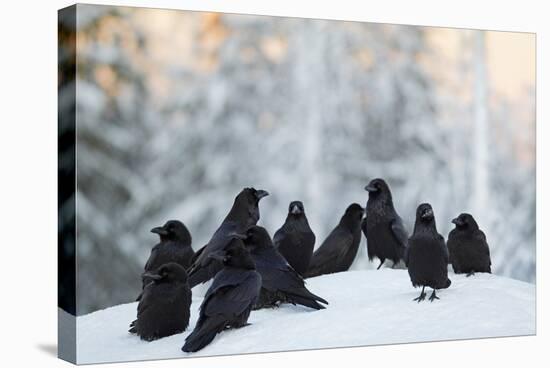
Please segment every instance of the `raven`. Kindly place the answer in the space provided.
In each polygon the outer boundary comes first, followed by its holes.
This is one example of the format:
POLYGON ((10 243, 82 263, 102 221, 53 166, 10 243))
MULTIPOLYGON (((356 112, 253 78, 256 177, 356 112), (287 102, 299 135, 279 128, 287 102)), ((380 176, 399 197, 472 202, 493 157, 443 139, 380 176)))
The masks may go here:
POLYGON ((436 289, 441 289, 448 288, 451 284, 447 271, 447 267, 449 256, 444 238, 437 231, 433 210, 430 204, 425 203, 418 206, 416 213, 416 219, 413 234, 409 239, 408 246, 405 251, 405 261, 411 281, 414 287, 422 286, 421 295, 413 300, 420 302, 425 299, 426 295, 424 291, 425 287, 429 287, 434 290, 428 300, 440 299, 436 295, 436 289))
POLYGON ((451 221, 457 226, 449 234, 447 244, 449 251, 450 259, 454 272, 458 274, 467 272, 467 276, 471 276, 476 272, 482 272, 491 273, 491 264, 489 247, 484 232, 480 230, 477 223, 471 214, 463 213, 451 221))
POLYGON ((205 246, 195 253, 189 272, 189 283, 192 288, 211 279, 222 267, 221 263, 209 256, 210 254, 224 249, 227 244, 235 237, 240 237, 244 238, 247 230, 256 224, 260 217, 258 204, 261 199, 269 194, 267 191, 250 188, 245 188, 238 194, 230 211, 210 240, 205 246))
POLYGON ((372 261, 374 257, 379 258, 380 262, 378 269, 383 265, 386 259, 390 259, 393 263, 392 267, 396 265, 404 256, 404 251, 407 245, 408 234, 403 224, 402 220, 395 210, 390 189, 386 182, 382 179, 373 179, 365 188, 369 193, 369 197, 366 208, 366 216, 361 225, 364 234, 367 240, 367 250, 369 261, 372 261))
POLYGON ((250 253, 258 271, 262 277, 262 287, 260 293, 259 299, 253 309, 258 309, 277 306, 280 303, 286 303, 298 304, 315 309, 324 309, 325 307, 317 302, 328 304, 327 301, 313 294, 305 287, 303 278, 289 265, 285 259, 274 247, 270 236, 265 228, 258 226, 253 226, 247 233, 247 238, 245 244, 250 253))
POLYGON ((146 285, 142 293, 141 299, 137 308, 137 319, 130 324, 129 332, 139 335, 142 340, 151 341, 160 338, 183 332, 187 327, 189 323, 190 313, 190 308, 192 297, 191 290, 187 281, 187 274, 184 268, 175 262, 170 262, 163 265, 153 272, 146 273, 147 277, 152 281, 146 285))
POLYGON ((241 239, 234 238, 226 248, 209 253, 207 257, 215 259, 223 264, 223 268, 215 276, 212 284, 208 290, 201 305, 199 319, 193 331, 186 339, 182 351, 187 352, 195 352, 210 344, 217 334, 228 328, 238 328, 246 326, 250 312, 258 297, 262 282, 261 276, 255 269, 255 265, 249 253, 244 247, 241 239))
MULTIPOLYGON (((158 234, 160 238, 160 242, 152 248, 149 258, 144 267, 144 274, 156 270, 165 263, 174 262, 180 265, 186 269, 190 266, 191 260, 194 256, 194 252, 191 246, 192 238, 190 233, 183 223, 177 220, 170 220, 160 227, 156 227, 151 230, 152 233, 158 234)), ((142 275, 143 288, 150 280, 142 275)))
POLYGON ((278 251, 294 269, 298 273, 303 276, 307 272, 313 252, 315 241, 315 235, 312 231, 307 220, 302 202, 298 201, 294 201, 290 203, 287 217, 284 224, 275 234, 273 240, 274 244, 278 251))
POLYGON ((325 274, 347 271, 352 264, 356 256, 361 238, 361 230, 360 226, 364 210, 359 204, 353 203, 347 208, 338 225, 332 231, 318 249, 314 252, 306 277, 313 277, 325 274))

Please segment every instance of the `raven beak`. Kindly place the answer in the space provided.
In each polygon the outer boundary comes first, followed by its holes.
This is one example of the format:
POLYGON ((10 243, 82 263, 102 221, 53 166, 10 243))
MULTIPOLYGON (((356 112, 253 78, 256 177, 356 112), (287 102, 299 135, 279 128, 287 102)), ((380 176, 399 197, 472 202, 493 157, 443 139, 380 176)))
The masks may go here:
POLYGON ((256 191, 255 195, 258 200, 259 200, 264 197, 268 196, 270 194, 267 191, 263 190, 256 190, 256 191))
POLYGON ((162 279, 162 276, 158 274, 146 272, 148 273, 142 273, 142 277, 155 280, 159 280, 162 279))
POLYGON ((451 222, 456 225, 458 226, 462 225, 462 220, 461 222, 459 218, 454 218, 451 222))
POLYGON ((364 189, 370 193, 371 192, 375 192, 379 190, 373 186, 369 184, 370 185, 367 185, 364 189))
POLYGON ((300 207, 299 209, 298 205, 294 205, 291 210, 291 213, 294 214, 300 214, 301 212, 300 207))
POLYGON ((151 228, 151 232, 159 235, 164 236, 168 235, 168 232, 162 227, 156 227, 152 229, 151 228))
POLYGON ((214 252, 208 255, 208 259, 209 258, 222 262, 223 262, 227 260, 227 257, 224 251, 216 251, 218 252, 214 252))
POLYGON ((429 209, 430 210, 426 210, 421 216, 421 217, 426 219, 427 218, 432 218, 433 216, 433 210, 429 209))

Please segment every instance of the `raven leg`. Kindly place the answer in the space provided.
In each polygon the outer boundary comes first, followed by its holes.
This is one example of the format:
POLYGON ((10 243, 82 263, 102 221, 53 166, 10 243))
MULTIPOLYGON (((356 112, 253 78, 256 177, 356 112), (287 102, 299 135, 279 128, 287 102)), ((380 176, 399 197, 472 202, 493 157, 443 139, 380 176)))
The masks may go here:
POLYGON ((474 271, 471 271, 465 276, 468 277, 475 275, 475 272, 474 271))
POLYGON ((385 259, 381 259, 380 262, 379 267, 378 265, 377 270, 379 270, 381 268, 385 261, 385 259))
POLYGON ((425 288, 425 286, 423 286, 421 293, 417 298, 413 299, 413 301, 417 301, 419 303, 421 301, 425 300, 426 294, 424 290, 425 288))
POLYGON ((440 299, 440 298, 436 296, 436 291, 434 288, 433 291, 430 297, 429 298, 430 302, 433 302, 434 299, 440 299))

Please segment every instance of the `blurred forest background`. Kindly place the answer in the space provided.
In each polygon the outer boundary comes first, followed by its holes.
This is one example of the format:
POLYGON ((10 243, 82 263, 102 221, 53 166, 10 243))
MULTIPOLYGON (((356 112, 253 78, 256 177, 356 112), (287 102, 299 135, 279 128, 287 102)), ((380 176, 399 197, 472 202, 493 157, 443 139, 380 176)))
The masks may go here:
MULTIPOLYGON (((383 177, 390 183, 397 209, 411 232, 417 204, 427 201, 434 206, 439 232, 446 236, 452 227, 450 220, 462 212, 471 212, 487 235, 492 252, 494 274, 535 282, 535 35, 352 22, 85 5, 77 5, 77 164, 78 292, 77 311, 79 315, 116 304, 133 301, 139 292, 141 270, 157 237, 148 230, 173 218, 182 220, 192 233, 195 250, 206 243, 229 209, 237 192, 247 185, 267 190, 272 194, 260 204, 261 223, 273 234, 285 219, 289 201, 302 200, 319 245, 352 201, 365 205, 368 195, 363 189, 370 178, 383 177)), ((368 268, 364 238, 353 269, 368 268)))

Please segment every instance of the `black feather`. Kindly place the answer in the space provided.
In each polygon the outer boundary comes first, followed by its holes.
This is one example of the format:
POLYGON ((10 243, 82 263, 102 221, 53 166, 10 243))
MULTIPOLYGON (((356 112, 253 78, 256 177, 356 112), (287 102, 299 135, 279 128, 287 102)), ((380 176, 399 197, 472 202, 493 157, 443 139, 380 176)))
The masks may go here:
POLYGON ((328 304, 326 300, 310 292, 305 286, 303 278, 289 265, 285 259, 274 247, 268 233, 263 227, 255 226, 248 231, 245 244, 250 253, 258 271, 262 277, 262 286, 259 299, 254 308, 258 309, 266 307, 272 307, 282 303, 287 303, 298 304, 315 309, 324 309, 325 307, 317 302, 328 304))
POLYGON ((393 201, 390 189, 386 182, 381 179, 374 179, 364 188, 370 192, 366 208, 366 216, 362 224, 362 229, 367 241, 367 249, 368 257, 371 261, 376 257, 380 259, 380 266, 388 259, 392 261, 394 265, 398 263, 403 258, 407 243, 408 234, 401 219, 394 208, 393 201))
POLYGON ((328 236, 318 249, 314 252, 306 277, 313 277, 325 274, 347 271, 352 264, 356 256, 361 238, 361 230, 360 226, 364 211, 362 207, 356 203, 352 203, 346 210, 339 223, 328 236))
POLYGON ((187 275, 185 269, 178 264, 172 262, 161 266, 154 272, 149 273, 152 281, 145 286, 140 297, 140 301, 137 308, 137 319, 130 324, 129 332, 139 335, 141 339, 149 341, 182 332, 187 328, 190 316, 191 295, 192 296, 187 280, 187 275))
POLYGON ((191 287, 207 281, 216 275, 222 268, 221 263, 209 257, 210 254, 223 250, 235 237, 244 237, 247 230, 256 224, 260 217, 259 209, 258 205, 261 198, 269 194, 266 191, 249 188, 245 188, 238 194, 230 211, 210 240, 200 251, 199 255, 195 257, 189 271, 189 282, 191 287))
POLYGON ((448 288, 452 282, 448 279, 447 267, 449 256, 444 239, 437 231, 432 209, 429 204, 421 204, 417 210, 415 226, 413 234, 409 239, 408 244, 406 260, 408 265, 408 271, 412 283, 414 287, 429 287, 433 289, 441 289, 448 288))
POLYGON ((303 276, 307 272, 313 253, 315 241, 315 235, 309 225, 302 202, 298 201, 292 201, 289 206, 289 211, 284 224, 275 234, 273 240, 274 246, 296 272, 303 276))
POLYGON ((257 300, 261 286, 261 276, 255 269, 254 263, 248 251, 244 248, 241 239, 233 239, 225 249, 211 255, 222 259, 223 268, 215 276, 212 284, 208 290, 201 305, 199 318, 194 330, 186 339, 182 350, 186 352, 195 352, 210 344, 217 334, 228 328, 239 328, 247 325, 247 321, 252 307, 257 300))
MULTIPOLYGON (((149 258, 144 267, 144 274, 158 269, 161 265, 172 262, 177 263, 185 269, 189 267, 194 256, 194 252, 191 246, 192 240, 191 235, 188 230, 182 222, 175 220, 170 220, 163 226, 152 229, 151 232, 158 234, 160 238, 160 242, 152 248, 149 258)), ((142 276, 142 287, 152 280, 142 276)), ((139 300, 139 295, 137 300, 139 300)))
POLYGON ((491 263, 489 247, 484 233, 480 230, 476 221, 470 214, 464 213, 453 220, 456 226, 449 234, 447 245, 449 250, 450 262, 452 265, 454 272, 458 274, 463 273, 472 274, 476 272, 480 272, 491 273, 491 263))

